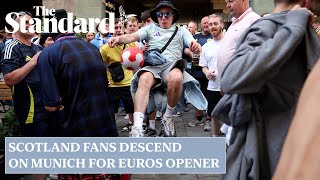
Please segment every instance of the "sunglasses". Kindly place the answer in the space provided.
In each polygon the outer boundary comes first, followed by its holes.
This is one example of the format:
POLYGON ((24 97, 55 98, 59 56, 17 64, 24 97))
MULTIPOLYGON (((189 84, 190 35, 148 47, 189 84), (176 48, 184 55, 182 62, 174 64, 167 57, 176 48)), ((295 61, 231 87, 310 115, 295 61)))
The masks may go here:
POLYGON ((33 17, 31 13, 26 11, 20 11, 22 12, 18 12, 14 14, 13 15, 13 19, 16 20, 16 18, 21 16, 28 15, 31 17, 33 17), (15 15, 18 14, 18 16, 15 15))
POLYGON ((172 14, 171 12, 156 12, 157 19, 158 18, 162 18, 164 15, 166 19, 170 18, 172 14))

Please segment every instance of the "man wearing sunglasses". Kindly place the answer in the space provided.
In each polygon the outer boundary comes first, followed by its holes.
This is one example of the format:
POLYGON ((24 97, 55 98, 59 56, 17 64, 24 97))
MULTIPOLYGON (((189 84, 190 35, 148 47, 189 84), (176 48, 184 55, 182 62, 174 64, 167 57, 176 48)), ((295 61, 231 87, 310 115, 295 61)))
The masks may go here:
MULTIPOLYGON (((134 124, 130 133, 132 137, 139 137, 143 136, 142 131, 142 125, 146 108, 149 101, 149 95, 151 90, 155 87, 163 86, 166 90, 167 96, 167 106, 162 121, 166 137, 171 137, 176 136, 172 114, 173 113, 182 93, 183 83, 187 81, 190 75, 186 73, 183 73, 185 68, 185 62, 182 58, 183 45, 190 47, 191 51, 198 52, 201 50, 201 46, 196 42, 189 31, 185 28, 179 28, 176 34, 165 50, 161 54, 167 60, 164 64, 152 66, 146 66, 136 73, 132 85, 132 90, 135 94, 134 101, 134 124)), ((180 15, 179 11, 174 7, 172 1, 162 0, 151 12, 151 19, 155 22, 138 30, 136 33, 111 38, 107 41, 112 48, 117 44, 129 43, 137 40, 145 39, 150 46, 150 49, 162 49, 174 33, 176 27, 175 23, 178 19, 180 15)))

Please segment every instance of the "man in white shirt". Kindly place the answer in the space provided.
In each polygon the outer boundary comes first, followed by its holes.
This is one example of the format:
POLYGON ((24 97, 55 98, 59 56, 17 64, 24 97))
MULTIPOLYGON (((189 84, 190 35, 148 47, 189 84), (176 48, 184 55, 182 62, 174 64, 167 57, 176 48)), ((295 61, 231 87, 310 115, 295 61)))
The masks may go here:
MULTIPOLYGON (((224 23, 222 18, 217 15, 213 14, 209 16, 208 24, 210 33, 212 37, 212 40, 205 43, 202 47, 202 51, 200 57, 199 66, 203 67, 202 70, 208 80, 207 93, 208 106, 207 111, 208 116, 210 116, 214 108, 221 98, 222 96, 220 92, 220 86, 219 81, 216 77, 218 73, 217 66, 217 59, 223 37, 224 37, 223 33, 224 23)), ((212 128, 212 136, 218 136, 219 134, 220 124, 219 120, 215 119, 211 116, 211 122, 207 119, 205 123, 204 130, 209 132, 212 128)))
MULTIPOLYGON (((237 43, 240 37, 245 30, 255 21, 261 17, 252 10, 249 5, 249 0, 226 0, 226 5, 231 16, 233 16, 232 23, 225 34, 225 38, 223 40, 218 56, 218 63, 217 61, 218 69, 218 79, 220 79, 221 74, 224 68, 229 61, 230 58, 233 54, 236 48, 237 43)), ((232 127, 223 125, 221 131, 226 134, 226 140, 228 146, 232 130, 232 127)))

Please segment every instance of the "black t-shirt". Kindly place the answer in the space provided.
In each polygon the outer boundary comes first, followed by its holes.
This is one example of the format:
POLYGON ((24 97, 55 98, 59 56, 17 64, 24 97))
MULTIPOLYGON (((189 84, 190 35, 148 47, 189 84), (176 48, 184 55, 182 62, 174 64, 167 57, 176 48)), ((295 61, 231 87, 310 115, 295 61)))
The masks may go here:
MULTIPOLYGON (((210 33, 206 35, 201 34, 203 33, 198 33, 193 36, 196 41, 202 46, 206 43, 212 39, 212 37, 210 33)), ((206 79, 206 78, 203 72, 202 71, 202 67, 198 66, 194 66, 192 63, 192 68, 191 73, 193 77, 198 78, 202 78, 206 79)))

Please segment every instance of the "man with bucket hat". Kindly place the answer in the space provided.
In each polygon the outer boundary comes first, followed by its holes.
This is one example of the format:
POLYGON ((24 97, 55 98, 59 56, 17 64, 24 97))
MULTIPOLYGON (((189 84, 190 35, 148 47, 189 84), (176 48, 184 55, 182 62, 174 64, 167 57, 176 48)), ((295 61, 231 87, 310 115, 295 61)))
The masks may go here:
POLYGON ((183 46, 185 45, 190 48, 191 51, 198 52, 201 50, 201 46, 196 42, 189 31, 185 28, 177 27, 174 23, 179 19, 180 13, 174 6, 172 1, 166 0, 161 0, 157 6, 150 13, 153 23, 140 29, 136 32, 132 34, 128 34, 116 37, 113 37, 108 40, 109 45, 113 47, 117 44, 122 44, 145 39, 150 46, 149 50, 161 49, 160 53, 165 60, 165 62, 161 64, 151 65, 149 64, 138 71, 134 76, 131 88, 132 92, 135 94, 134 101, 134 124, 130 133, 131 137, 139 137, 143 136, 142 129, 142 125, 144 116, 149 100, 150 91, 156 87, 162 87, 166 90, 167 98, 167 103, 163 117, 162 123, 164 127, 164 135, 167 137, 171 137, 176 136, 172 114, 176 107, 182 93, 184 83, 189 82, 194 80, 188 73, 184 72, 186 62, 182 58, 182 54, 183 46))

